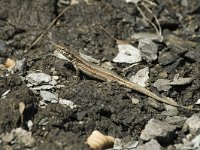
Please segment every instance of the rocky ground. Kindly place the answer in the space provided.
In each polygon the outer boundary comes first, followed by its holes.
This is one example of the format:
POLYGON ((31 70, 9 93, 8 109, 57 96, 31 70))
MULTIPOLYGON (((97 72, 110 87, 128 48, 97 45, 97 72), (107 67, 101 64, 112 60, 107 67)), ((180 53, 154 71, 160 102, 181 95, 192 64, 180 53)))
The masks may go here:
POLYGON ((144 86, 161 97, 170 97, 179 104, 190 107, 199 108, 200 94, 200 22, 200 0, 168 0, 138 1, 128 2, 124 0, 93 0, 89 1, 45 0, 27 1, 17 0, 13 1, 1 0, 0 5, 0 145, 1 149, 43 149, 47 150, 62 149, 90 149, 86 142, 88 137, 95 130, 115 138, 115 143, 111 149, 152 149, 156 150, 163 149, 171 150, 176 149, 200 149, 200 112, 164 105, 140 93, 114 83, 103 82, 81 73, 79 81, 74 77, 76 73, 72 64, 60 58, 60 54, 55 51, 54 44, 61 44, 82 53, 83 57, 110 69, 128 80, 135 81, 144 86), (34 46, 32 43, 60 12, 67 7, 65 12, 34 46), (124 49, 124 44, 120 45, 119 40, 128 41, 124 49), (133 49, 140 52, 131 54, 133 49), (162 30, 158 30, 160 25, 162 30))

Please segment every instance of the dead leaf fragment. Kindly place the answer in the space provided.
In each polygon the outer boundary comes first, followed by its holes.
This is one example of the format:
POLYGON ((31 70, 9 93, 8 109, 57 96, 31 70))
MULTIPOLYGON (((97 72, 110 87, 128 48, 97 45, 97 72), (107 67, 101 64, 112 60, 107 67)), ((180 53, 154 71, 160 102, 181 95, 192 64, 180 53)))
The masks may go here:
POLYGON ((140 50, 138 48, 134 47, 133 46, 129 44, 124 44, 124 43, 122 44, 118 44, 118 48, 119 52, 115 58, 114 57, 113 62, 126 63, 130 63, 130 64, 139 62, 143 59, 141 57, 140 50))
POLYGON ((94 130, 96 131, 93 131, 91 135, 88 138, 86 144, 88 144, 91 149, 96 150, 102 150, 108 148, 112 148, 114 144, 114 138, 110 136, 106 136, 99 132, 100 131, 94 130))
POLYGON ((15 61, 9 58, 7 58, 5 64, 3 64, 7 67, 5 68, 11 68, 15 66, 15 61))

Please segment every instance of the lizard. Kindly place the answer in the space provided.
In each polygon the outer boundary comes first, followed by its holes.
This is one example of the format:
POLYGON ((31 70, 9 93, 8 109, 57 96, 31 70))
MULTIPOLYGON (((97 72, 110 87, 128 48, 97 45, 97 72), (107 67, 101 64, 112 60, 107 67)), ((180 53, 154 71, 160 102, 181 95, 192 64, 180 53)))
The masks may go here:
POLYGON ((189 107, 182 105, 177 104, 176 102, 172 102, 164 98, 162 98, 158 96, 149 90, 137 84, 127 80, 118 75, 114 72, 90 62, 81 57, 78 53, 71 49, 65 47, 65 46, 56 44, 54 45, 57 51, 58 51, 67 58, 68 61, 71 62, 74 67, 76 71, 76 76, 78 76, 81 70, 84 74, 85 74, 93 77, 100 80, 110 82, 117 82, 118 84, 126 87, 136 91, 152 98, 159 102, 163 103, 176 107, 178 107, 191 110, 195 110, 200 111, 200 109, 197 109, 189 107))

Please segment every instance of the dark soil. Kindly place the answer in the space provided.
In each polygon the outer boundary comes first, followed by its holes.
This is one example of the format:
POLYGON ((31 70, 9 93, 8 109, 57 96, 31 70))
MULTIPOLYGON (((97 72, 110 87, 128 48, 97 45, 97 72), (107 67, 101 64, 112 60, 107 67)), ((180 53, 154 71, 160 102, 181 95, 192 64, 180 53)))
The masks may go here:
MULTIPOLYGON (((123 0, 94 0, 89 6, 84 2, 71 6, 68 10, 32 49, 27 49, 38 36, 65 6, 58 6, 57 0, 37 0, 33 1, 29 0, 0 0, 0 42, 5 44, 5 50, 1 50, 2 44, 0 46, 0 62, 2 65, 7 57, 16 60, 26 59, 26 66, 22 72, 16 72, 7 76, 0 75, 0 96, 7 90, 11 90, 5 99, 0 99, 0 134, 9 132, 13 129, 20 127, 27 129, 27 121, 32 120, 33 124, 32 135, 36 141, 30 149, 89 149, 85 143, 86 139, 94 130, 98 130, 104 134, 123 139, 124 141, 137 140, 146 123, 152 118, 163 120, 167 117, 161 114, 162 110, 156 109, 149 105, 148 101, 148 97, 114 83, 106 83, 89 77, 81 73, 81 80, 77 80, 72 76, 75 76, 75 70, 69 63, 53 56, 54 49, 53 44, 63 44, 75 50, 91 56, 97 59, 111 62, 118 52, 116 42, 97 25, 100 24, 114 36, 118 39, 133 41, 131 37, 135 33, 140 32, 155 33, 154 29, 148 23, 144 22, 141 15, 136 8, 134 4, 128 4, 123 0), (60 95, 58 96, 72 101, 78 106, 74 109, 64 107, 60 104, 49 104, 44 108, 39 107, 39 102, 41 98, 38 94, 30 90, 23 79, 29 72, 38 71, 48 74, 59 76, 59 83, 66 86, 59 89, 51 89, 60 95), (19 102, 23 102, 26 107, 22 121, 20 115, 18 106, 19 102), (130 96, 140 100, 139 104, 132 104, 130 96), (49 122, 45 125, 39 123, 44 119, 49 122)), ((164 42, 158 43, 160 47, 158 55, 158 60, 150 63, 143 61, 138 65, 131 68, 125 72, 121 71, 129 65, 112 63, 117 73, 127 77, 141 68, 145 66, 150 67, 150 89, 157 94, 163 94, 174 99, 180 104, 188 106, 193 104, 200 98, 200 66, 198 56, 194 58, 194 54, 198 53, 200 47, 199 40, 200 0, 193 0, 187 5, 179 0, 158 1, 153 1, 158 5, 149 7, 156 16, 157 16, 163 31, 164 42), (164 71, 167 72, 167 79, 172 80, 175 74, 179 73, 183 77, 195 77, 192 83, 182 86, 175 86, 167 92, 158 92, 151 84, 159 78, 159 73, 164 71), (177 37, 183 41, 178 43, 171 38, 177 37), (167 59, 162 57, 163 52, 167 54, 167 59)), ((183 109, 179 109, 179 115, 189 117, 195 112, 183 109)), ((14 144, 10 144, 13 149, 26 149, 27 147, 21 143, 14 144)), ((6 143, 0 142, 0 147, 6 147, 6 143)), ((177 137, 173 142, 177 142, 177 137)))

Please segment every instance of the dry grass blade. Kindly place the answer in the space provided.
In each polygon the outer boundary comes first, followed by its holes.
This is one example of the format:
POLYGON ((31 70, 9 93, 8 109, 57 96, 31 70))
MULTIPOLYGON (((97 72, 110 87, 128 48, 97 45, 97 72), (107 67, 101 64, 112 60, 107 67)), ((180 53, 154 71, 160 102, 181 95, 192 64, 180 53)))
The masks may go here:
POLYGON ((162 30, 159 22, 157 18, 152 12, 146 5, 143 5, 148 12, 153 16, 156 22, 158 29, 158 34, 161 35, 162 35, 162 30))
POLYGON ((141 9, 138 5, 139 4, 135 4, 136 6, 136 7, 144 19, 150 24, 151 24, 156 31, 156 32, 158 35, 162 35, 162 30, 159 22, 157 18, 147 6, 143 3, 140 4, 152 15, 156 22, 157 26, 148 18, 147 18, 141 9))

